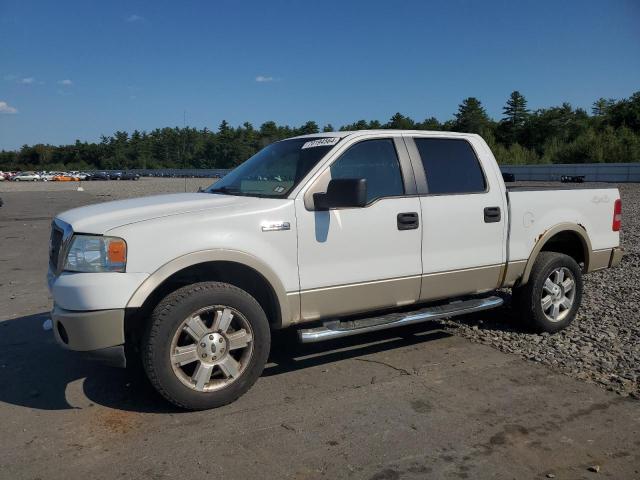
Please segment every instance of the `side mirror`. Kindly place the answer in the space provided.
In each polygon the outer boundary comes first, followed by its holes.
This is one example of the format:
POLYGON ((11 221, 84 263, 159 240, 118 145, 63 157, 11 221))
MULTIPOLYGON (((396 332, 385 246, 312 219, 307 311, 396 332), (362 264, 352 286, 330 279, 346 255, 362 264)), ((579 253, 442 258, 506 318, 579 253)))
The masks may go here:
POLYGON ((367 188, 366 179, 361 178, 359 179, 334 179, 329 182, 326 193, 317 193, 313 194, 315 210, 327 210, 335 208, 364 207, 367 202, 367 188))

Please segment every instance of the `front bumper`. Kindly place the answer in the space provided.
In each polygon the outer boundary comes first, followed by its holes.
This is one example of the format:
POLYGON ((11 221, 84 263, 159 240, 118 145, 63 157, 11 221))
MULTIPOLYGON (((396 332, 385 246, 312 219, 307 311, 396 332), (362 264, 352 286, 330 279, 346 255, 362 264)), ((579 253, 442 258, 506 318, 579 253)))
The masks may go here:
POLYGON ((124 309, 88 311, 75 311, 65 310, 55 305, 51 313, 52 327, 56 341, 65 348, 86 353, 93 357, 97 357, 109 364, 124 367, 126 363, 124 353, 125 338, 124 333, 124 309))

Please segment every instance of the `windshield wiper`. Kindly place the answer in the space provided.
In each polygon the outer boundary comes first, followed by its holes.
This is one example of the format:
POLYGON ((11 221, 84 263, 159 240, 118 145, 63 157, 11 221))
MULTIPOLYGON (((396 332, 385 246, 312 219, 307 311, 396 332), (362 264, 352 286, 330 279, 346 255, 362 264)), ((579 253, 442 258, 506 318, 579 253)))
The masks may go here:
POLYGON ((209 193, 219 193, 231 195, 237 194, 241 194, 241 193, 238 189, 234 189, 228 186, 222 186, 211 190, 209 190, 209 193))

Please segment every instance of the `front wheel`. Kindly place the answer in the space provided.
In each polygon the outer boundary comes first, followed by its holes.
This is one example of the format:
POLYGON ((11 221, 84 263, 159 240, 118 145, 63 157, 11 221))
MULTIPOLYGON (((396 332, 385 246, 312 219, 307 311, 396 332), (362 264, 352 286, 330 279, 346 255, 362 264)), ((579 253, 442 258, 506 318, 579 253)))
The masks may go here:
POLYGON ((159 303, 153 313, 143 341, 142 349, 144 366, 151 383, 165 398, 179 407, 195 410, 214 408, 233 402, 250 388, 261 374, 267 359, 270 347, 270 329, 265 313, 256 300, 246 292, 229 284, 214 282, 203 282, 184 287, 172 293, 159 303))
POLYGON ((564 254, 553 252, 540 252, 534 264, 527 284, 513 289, 513 303, 516 313, 536 331, 554 333, 565 328, 574 320, 582 299, 583 281, 580 267, 572 257, 564 254))

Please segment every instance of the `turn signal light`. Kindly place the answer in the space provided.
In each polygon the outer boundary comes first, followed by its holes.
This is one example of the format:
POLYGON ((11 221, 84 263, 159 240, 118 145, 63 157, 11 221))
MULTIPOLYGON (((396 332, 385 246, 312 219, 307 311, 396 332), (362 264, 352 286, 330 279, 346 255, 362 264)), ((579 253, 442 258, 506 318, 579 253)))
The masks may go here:
POLYGON ((124 240, 118 239, 112 239, 108 245, 108 260, 112 263, 126 263, 126 244, 124 240))
POLYGON ((622 208, 621 199, 616 199, 614 205, 614 213, 613 217, 612 230, 614 231, 618 231, 621 229, 622 213, 622 208))

